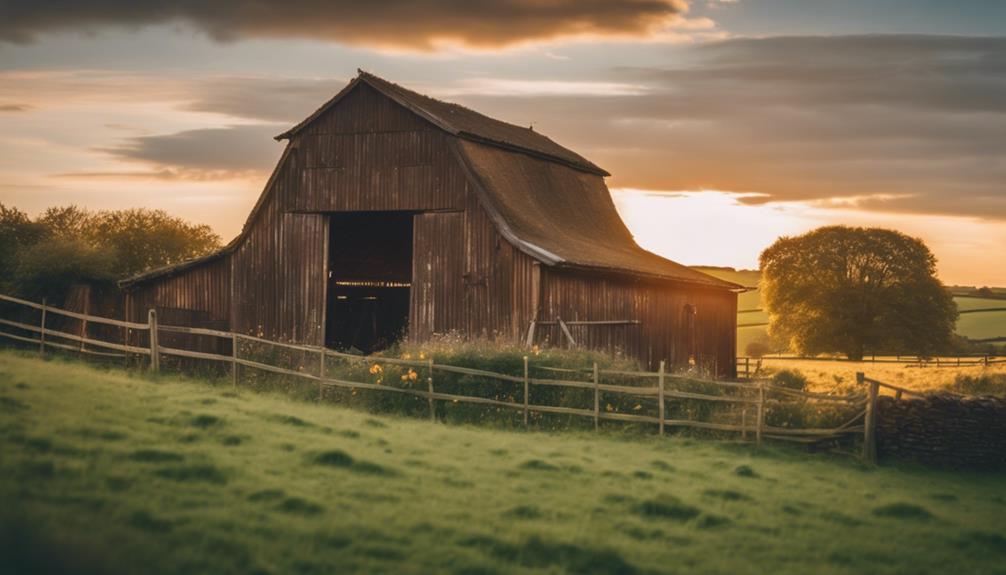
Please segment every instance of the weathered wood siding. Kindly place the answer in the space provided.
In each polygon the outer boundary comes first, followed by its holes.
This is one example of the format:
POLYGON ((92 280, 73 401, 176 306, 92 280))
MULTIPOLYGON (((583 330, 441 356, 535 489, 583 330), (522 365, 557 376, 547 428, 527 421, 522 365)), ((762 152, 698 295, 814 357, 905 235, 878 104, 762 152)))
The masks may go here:
MULTIPOLYGON (((726 376, 735 376, 736 320, 736 295, 722 290, 702 289, 679 284, 648 282, 595 274, 588 274, 545 268, 542 273, 540 321, 555 321, 559 316, 565 321, 610 321, 633 320, 641 323, 629 325, 572 325, 570 329, 578 345, 594 349, 616 350, 652 369, 661 359, 678 368, 688 365, 689 334, 685 310, 687 305, 695 306, 695 358, 698 365, 726 376)), ((547 325, 537 334, 536 341, 547 341, 552 344, 566 344, 557 325, 547 325)))

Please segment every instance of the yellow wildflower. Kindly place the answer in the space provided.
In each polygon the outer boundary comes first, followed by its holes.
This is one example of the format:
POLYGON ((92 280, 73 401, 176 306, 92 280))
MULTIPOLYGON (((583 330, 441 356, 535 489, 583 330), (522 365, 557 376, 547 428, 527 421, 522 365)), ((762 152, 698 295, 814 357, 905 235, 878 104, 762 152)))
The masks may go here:
POLYGON ((407 353, 405 353, 402 355, 402 359, 408 360, 411 359, 411 354, 407 353))
POLYGON ((383 369, 380 365, 375 363, 370 367, 369 371, 370 373, 375 375, 380 373, 384 370, 383 369))
POLYGON ((425 360, 426 358, 426 357, 424 352, 420 352, 419 355, 419 359, 421 360, 425 360))

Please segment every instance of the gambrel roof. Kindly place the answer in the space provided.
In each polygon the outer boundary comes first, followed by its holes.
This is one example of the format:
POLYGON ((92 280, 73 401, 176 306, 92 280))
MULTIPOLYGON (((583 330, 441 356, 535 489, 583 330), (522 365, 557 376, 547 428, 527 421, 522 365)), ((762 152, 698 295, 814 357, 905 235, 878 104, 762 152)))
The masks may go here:
MULTIPOLYGON (((739 290, 743 288, 659 256, 640 247, 618 214, 604 180, 608 173, 585 158, 531 129, 494 119, 459 105, 430 98, 366 72, 361 71, 345 88, 302 122, 280 135, 276 139, 295 139, 299 133, 338 103, 363 82, 453 137, 455 152, 482 204, 503 236, 517 248, 546 265, 699 285, 720 289, 739 290)), ((240 243, 244 232, 218 253, 196 260, 147 272, 122 282, 126 286, 183 270, 229 253, 240 243)), ((254 220, 258 204, 247 221, 254 220)))

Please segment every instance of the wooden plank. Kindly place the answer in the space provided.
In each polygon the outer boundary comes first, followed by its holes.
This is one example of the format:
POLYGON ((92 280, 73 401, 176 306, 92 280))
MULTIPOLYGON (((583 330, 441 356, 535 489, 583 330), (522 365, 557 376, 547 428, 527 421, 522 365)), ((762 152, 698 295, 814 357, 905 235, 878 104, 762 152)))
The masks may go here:
POLYGON ((600 413, 600 418, 603 419, 634 422, 647 423, 655 423, 659 424, 660 422, 659 418, 652 416, 645 416, 633 414, 609 412, 604 411, 600 413))
POLYGON ((148 318, 150 337, 149 335, 150 345, 150 368, 152 372, 159 373, 160 361, 158 346, 158 337, 157 318, 155 309, 151 308, 148 312, 148 318))
POLYGON ((429 397, 428 401, 431 421, 436 421, 436 414, 434 394, 434 387, 433 370, 434 370, 432 357, 429 361, 427 382, 428 386, 429 397))
POLYGON ((44 297, 41 307, 41 311, 39 347, 39 354, 43 356, 46 340, 46 320, 47 308, 44 297))
POLYGON ((232 388, 236 390, 237 388, 239 375, 238 368, 239 370, 238 357, 238 338, 232 333, 231 338, 232 347, 231 368, 232 388))
POLYGON ((526 347, 530 349, 533 345, 533 340, 537 322, 533 318, 530 323, 526 338, 526 347))
POLYGON ((200 335, 224 338, 233 338, 234 334, 231 332, 204 328, 200 328, 179 326, 159 325, 157 330, 164 332, 180 333, 194 335, 200 335))
MULTIPOLYGON (((871 463, 876 463, 876 440, 875 436, 876 422, 876 404, 879 391, 879 382, 871 380, 869 383, 869 388, 863 430, 864 436, 863 455, 865 460, 871 463)), ((861 385, 866 382, 865 374, 861 372, 856 373, 857 382, 861 385)))
MULTIPOLYGON (((34 344, 39 344, 39 339, 15 335, 6 332, 0 331, 0 336, 9 338, 13 340, 34 344)), ((79 351, 78 346, 75 346, 48 341, 44 344, 49 347, 71 351, 79 351)), ((120 354, 101 352, 90 350, 83 350, 85 354, 104 357, 123 357, 125 354, 120 354)))
POLYGON ((523 411, 523 421, 525 429, 527 429, 529 425, 529 363, 528 356, 523 356, 523 366, 524 370, 523 385, 523 402, 524 406, 523 411))
POLYGON ((528 407, 532 411, 546 413, 567 414, 588 417, 593 417, 594 413, 593 411, 584 409, 553 406, 535 405, 533 404, 528 407))
POLYGON ((760 446, 762 442, 764 423, 764 418, 765 390, 763 382, 759 384, 756 420, 756 443, 760 446))
POLYGON ((296 371, 269 365, 245 359, 238 358, 236 361, 240 365, 254 368, 274 373, 285 375, 290 375, 315 380, 320 379, 316 376, 309 373, 296 371))
POLYGON ((594 384, 590 382, 567 380, 548 379, 534 378, 530 378, 531 384, 540 385, 575 388, 586 389, 593 389, 594 384))
POLYGON ((557 317, 558 322, 564 335, 565 335, 569 342, 572 349, 578 346, 570 331, 567 325, 561 318, 557 317))
POLYGON ((43 302, 41 304, 18 298, 0 294, 0 300, 7 301, 40 310, 44 308, 46 312, 91 322, 135 329, 146 329, 149 325, 137 323, 117 320, 108 318, 75 312, 48 305, 43 302))
MULTIPOLYGON (((242 339, 295 350, 315 352, 319 349, 319 347, 294 344, 279 342, 239 333, 234 333, 235 336, 242 339)), ((363 356, 353 356, 348 354, 344 354, 350 357, 356 358, 360 358, 363 356)))
MULTIPOLYGON (((92 345, 120 351, 144 354, 148 354, 150 349, 123 345, 89 338, 82 338, 78 335, 51 329, 46 329, 46 336, 70 340, 78 343, 83 342, 92 345)), ((68 346, 67 349, 79 350, 79 346, 68 346)), ((64 343, 59 345, 51 344, 55 347, 63 348, 64 343)), ((51 342, 46 341, 45 344, 49 346, 51 342)), ((40 331, 40 328, 34 328, 35 331, 40 331)))
POLYGON ((598 366, 596 362, 593 365, 593 376, 594 398, 594 427, 596 432, 599 428, 600 412, 600 396, 599 381, 598 366))
POLYGON ((231 362, 234 360, 231 356, 197 351, 185 350, 158 345, 157 348, 158 355, 168 355, 215 361, 231 362))
POLYGON ((460 367, 441 364, 436 364, 435 369, 442 371, 462 374, 479 376, 513 382, 519 383, 524 381, 524 377, 513 376, 490 371, 464 367, 460 367))
POLYGON ((684 399, 694 399, 698 400, 719 402, 741 404, 758 404, 760 400, 756 399, 724 396, 718 396, 673 390, 668 390, 664 392, 667 396, 684 399))
POLYGON ((663 436, 665 432, 665 380, 664 376, 665 370, 665 361, 661 360, 659 363, 658 395, 658 406, 659 428, 659 435, 663 436))
POLYGON ((659 393, 658 387, 641 387, 627 386, 608 384, 599 384, 594 386, 601 391, 626 394, 628 395, 643 396, 653 396, 659 393))

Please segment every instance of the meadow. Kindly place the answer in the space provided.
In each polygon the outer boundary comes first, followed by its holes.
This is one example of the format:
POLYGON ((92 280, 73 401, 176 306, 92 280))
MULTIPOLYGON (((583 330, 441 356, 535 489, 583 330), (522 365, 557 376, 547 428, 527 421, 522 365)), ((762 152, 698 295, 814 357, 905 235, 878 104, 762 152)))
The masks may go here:
POLYGON ((931 365, 921 367, 916 364, 857 362, 838 360, 763 358, 760 376, 771 377, 782 371, 796 371, 807 380, 807 390, 825 393, 839 393, 855 384, 857 372, 863 372, 867 377, 901 387, 922 392, 946 390, 954 390, 961 378, 990 378, 1002 380, 1006 392, 1006 363, 993 364, 987 367, 981 365, 942 367, 931 365))
POLYGON ((1002 474, 961 474, 898 466, 870 467, 847 455, 809 453, 782 446, 739 444, 625 432, 532 432, 438 423, 413 418, 385 416, 175 377, 158 378, 4 351, 0 359, 0 573, 451 573, 461 575, 504 573, 630 574, 635 573, 1006 573, 1006 502, 1002 474))

